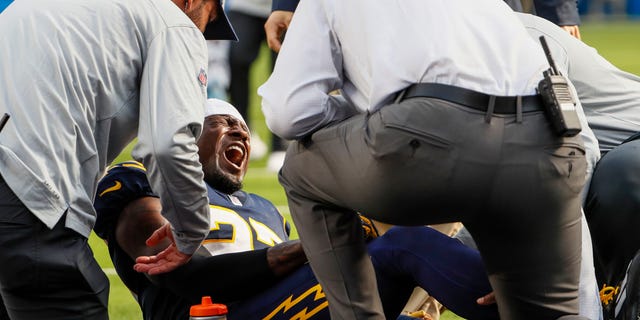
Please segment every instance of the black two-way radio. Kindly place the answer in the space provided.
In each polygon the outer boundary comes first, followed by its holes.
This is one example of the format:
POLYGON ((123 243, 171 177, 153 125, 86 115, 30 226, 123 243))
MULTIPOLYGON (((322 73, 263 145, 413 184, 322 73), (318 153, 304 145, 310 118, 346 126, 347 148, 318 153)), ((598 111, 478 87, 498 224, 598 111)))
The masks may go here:
POLYGON ((549 69, 543 72, 544 77, 538 85, 538 92, 542 98, 547 116, 557 134, 564 137, 571 137, 576 135, 582 130, 576 109, 576 100, 571 91, 567 79, 558 70, 552 57, 544 36, 540 36, 540 41, 548 61, 550 65, 549 69))

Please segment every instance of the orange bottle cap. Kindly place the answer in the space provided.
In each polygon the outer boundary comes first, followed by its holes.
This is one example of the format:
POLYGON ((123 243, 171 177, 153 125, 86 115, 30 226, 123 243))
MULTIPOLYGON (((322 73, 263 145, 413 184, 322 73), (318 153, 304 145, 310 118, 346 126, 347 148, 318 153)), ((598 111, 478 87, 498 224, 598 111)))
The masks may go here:
POLYGON ((223 304, 213 304, 210 296, 204 296, 200 305, 195 305, 191 306, 190 311, 190 316, 207 316, 224 315, 228 313, 227 306, 223 304))

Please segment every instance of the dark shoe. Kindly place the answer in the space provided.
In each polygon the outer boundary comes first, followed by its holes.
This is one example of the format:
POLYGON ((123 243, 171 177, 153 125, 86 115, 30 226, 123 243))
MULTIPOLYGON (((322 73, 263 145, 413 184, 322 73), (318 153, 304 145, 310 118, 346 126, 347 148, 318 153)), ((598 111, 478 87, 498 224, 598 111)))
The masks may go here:
POLYGON ((612 306, 609 306, 609 314, 605 313, 605 319, 626 320, 636 320, 640 319, 640 251, 638 251, 628 266, 625 277, 620 283, 618 291, 615 297, 615 301, 612 306))

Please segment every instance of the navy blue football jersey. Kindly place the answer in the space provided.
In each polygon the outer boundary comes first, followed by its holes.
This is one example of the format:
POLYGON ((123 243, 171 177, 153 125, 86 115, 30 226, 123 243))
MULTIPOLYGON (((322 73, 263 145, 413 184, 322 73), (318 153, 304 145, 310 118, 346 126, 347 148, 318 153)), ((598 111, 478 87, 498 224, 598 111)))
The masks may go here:
MULTIPOLYGON (((207 186, 210 205, 211 230, 204 243, 204 247, 213 255, 235 252, 247 251, 269 247, 289 239, 290 225, 271 202, 257 195, 239 191, 231 195, 225 194, 207 186)), ((96 234, 107 241, 109 237, 109 231, 113 229, 124 206, 135 199, 146 196, 158 197, 152 190, 146 176, 146 170, 141 163, 134 161, 129 161, 113 165, 101 180, 99 184, 94 205, 98 213, 95 229, 96 234)))
POLYGON ((290 225, 271 202, 257 195, 240 191, 229 195, 208 187, 208 194, 210 205, 211 230, 203 245, 212 255, 235 252, 247 251, 269 247, 281 242, 289 240, 290 225))

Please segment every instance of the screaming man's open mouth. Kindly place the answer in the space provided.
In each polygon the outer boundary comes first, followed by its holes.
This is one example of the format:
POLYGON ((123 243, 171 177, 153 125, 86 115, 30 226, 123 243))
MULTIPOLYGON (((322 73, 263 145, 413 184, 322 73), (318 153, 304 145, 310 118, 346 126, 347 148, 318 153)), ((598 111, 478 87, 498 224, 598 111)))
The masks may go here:
POLYGON ((224 154, 226 159, 233 164, 239 167, 241 167, 243 163, 245 157, 245 153, 244 149, 237 145, 231 145, 225 150, 224 154))

